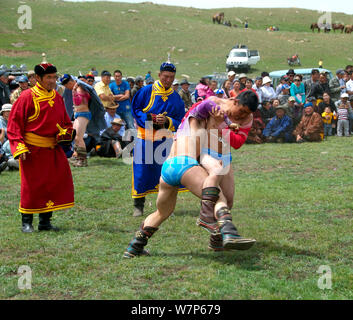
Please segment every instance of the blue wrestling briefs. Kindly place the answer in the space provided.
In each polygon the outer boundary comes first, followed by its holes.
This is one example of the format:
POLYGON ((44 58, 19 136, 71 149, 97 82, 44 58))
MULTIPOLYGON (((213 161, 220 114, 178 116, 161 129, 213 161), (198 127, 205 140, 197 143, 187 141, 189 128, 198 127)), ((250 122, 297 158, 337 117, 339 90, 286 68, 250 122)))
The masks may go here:
POLYGON ((166 183, 172 186, 177 186, 181 185, 181 179, 184 173, 189 169, 194 166, 198 166, 199 164, 197 160, 188 156, 177 156, 172 158, 167 159, 163 164, 161 172, 161 176, 166 183))
POLYGON ((213 150, 206 148, 202 148, 201 154, 207 154, 211 156, 213 158, 217 160, 221 160, 224 168, 226 167, 231 163, 232 159, 231 153, 224 154, 224 155, 217 152, 213 150))
POLYGON ((93 119, 92 118, 92 116, 91 112, 87 111, 88 112, 76 112, 74 116, 75 120, 76 119, 79 117, 84 117, 88 119, 89 120, 93 119))

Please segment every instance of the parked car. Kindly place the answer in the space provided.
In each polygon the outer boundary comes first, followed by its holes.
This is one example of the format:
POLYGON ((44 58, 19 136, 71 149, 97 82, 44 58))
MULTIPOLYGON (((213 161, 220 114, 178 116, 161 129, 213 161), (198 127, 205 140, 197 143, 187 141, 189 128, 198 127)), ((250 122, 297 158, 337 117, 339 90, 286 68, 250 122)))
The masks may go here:
POLYGON ((235 71, 241 69, 242 69, 246 72, 248 72, 251 66, 251 65, 255 65, 259 60, 260 62, 260 56, 258 50, 250 50, 244 45, 236 45, 236 46, 232 48, 230 52, 227 56, 226 65, 226 70, 227 72, 232 70, 235 71))
MULTIPOLYGON (((327 72, 328 80, 332 79, 333 77, 333 75, 331 71, 326 69, 320 68, 321 69, 315 68, 306 68, 302 69, 294 69, 294 72, 297 74, 301 74, 303 77, 303 81, 304 81, 310 78, 312 69, 318 69, 318 70, 327 72)), ((272 79, 272 83, 274 87, 276 87, 280 81, 281 77, 285 75, 288 71, 288 69, 284 69, 286 70, 279 70, 270 72, 270 78, 272 79)))

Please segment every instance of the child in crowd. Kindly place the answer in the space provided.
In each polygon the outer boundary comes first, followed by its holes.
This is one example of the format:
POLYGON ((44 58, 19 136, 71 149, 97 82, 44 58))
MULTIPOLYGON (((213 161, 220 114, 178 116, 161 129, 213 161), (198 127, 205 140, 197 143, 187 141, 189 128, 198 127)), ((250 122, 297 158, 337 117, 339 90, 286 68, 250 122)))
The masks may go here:
POLYGON ((333 120, 336 120, 336 117, 332 112, 330 107, 326 107, 323 112, 322 115, 324 126, 324 136, 332 136, 332 126, 333 120))
POLYGON ((337 132, 337 136, 342 137, 344 132, 344 136, 348 137, 349 135, 349 113, 348 111, 349 107, 346 101, 342 101, 341 99, 341 103, 338 107, 338 112, 337 110, 338 115, 337 132))

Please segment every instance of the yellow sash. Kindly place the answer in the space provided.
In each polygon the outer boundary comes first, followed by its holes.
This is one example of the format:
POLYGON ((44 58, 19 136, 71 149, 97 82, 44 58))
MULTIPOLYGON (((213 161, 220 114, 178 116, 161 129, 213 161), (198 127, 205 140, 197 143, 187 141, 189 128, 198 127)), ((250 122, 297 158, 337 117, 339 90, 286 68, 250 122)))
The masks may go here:
POLYGON ((55 137, 44 137, 30 132, 26 132, 24 136, 24 141, 29 144, 32 145, 40 147, 53 148, 55 147, 57 143, 55 137))
POLYGON ((173 138, 173 134, 170 130, 164 129, 157 130, 151 129, 147 130, 144 128, 138 126, 137 133, 137 137, 144 140, 156 141, 160 140, 164 137, 169 138, 173 138))

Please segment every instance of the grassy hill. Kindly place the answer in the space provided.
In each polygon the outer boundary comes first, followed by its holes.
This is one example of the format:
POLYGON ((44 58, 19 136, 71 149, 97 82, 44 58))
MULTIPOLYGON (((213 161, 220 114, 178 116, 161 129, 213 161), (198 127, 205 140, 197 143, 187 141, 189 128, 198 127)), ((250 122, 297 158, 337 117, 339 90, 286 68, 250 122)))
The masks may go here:
MULTIPOLYGON (((121 69, 125 75, 145 74, 150 69, 155 78, 160 64, 167 56, 167 52, 172 52, 172 59, 178 66, 177 78, 182 74, 188 74, 194 82, 201 76, 208 73, 225 71, 225 59, 231 47, 236 43, 242 43, 260 51, 261 61, 254 68, 251 74, 257 74, 265 70, 269 71, 288 67, 286 57, 298 52, 304 67, 317 66, 319 58, 323 59, 325 67, 333 70, 352 63, 353 35, 338 34, 311 33, 310 24, 316 21, 321 14, 315 11, 299 9, 256 9, 238 8, 224 9, 226 19, 234 23, 248 19, 250 29, 228 27, 213 24, 210 17, 219 10, 205 10, 159 5, 150 3, 136 4, 104 2, 74 3, 51 0, 47 1, 41 0, 21 1, 3 0, 0 16, 0 62, 8 65, 26 63, 29 68, 40 61, 42 52, 46 52, 49 60, 57 65, 61 73, 70 72, 77 74, 79 70, 86 72, 94 65, 100 71, 104 68, 112 71, 117 68, 121 69), (32 8, 32 30, 20 31, 17 26, 18 15, 17 8, 25 2, 32 8), (273 24, 280 28, 280 32, 267 32, 265 28, 273 24), (11 44, 25 43, 20 49, 11 44)), ((353 24, 353 15, 334 13, 331 20, 353 24)))

